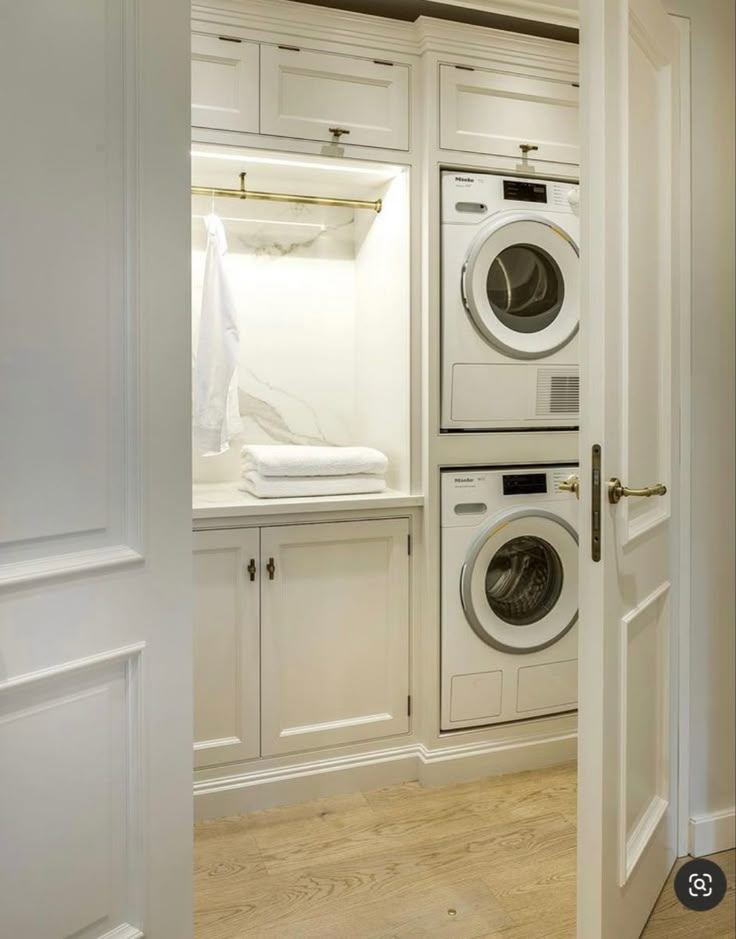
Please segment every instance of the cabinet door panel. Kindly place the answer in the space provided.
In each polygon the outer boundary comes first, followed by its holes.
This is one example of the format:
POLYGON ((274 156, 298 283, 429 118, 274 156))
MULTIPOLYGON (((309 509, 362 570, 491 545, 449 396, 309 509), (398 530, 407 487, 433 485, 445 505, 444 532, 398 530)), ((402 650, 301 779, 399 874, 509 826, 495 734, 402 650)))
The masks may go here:
POLYGON ((259 129, 259 45, 255 43, 194 33, 192 37, 192 65, 191 82, 193 126, 258 133, 259 129))
POLYGON ((262 530, 262 744, 264 756, 397 734, 408 731, 409 580, 407 547, 408 521, 404 519, 267 528, 262 530), (273 578, 268 574, 269 560, 273 559, 273 578))
POLYGON ((261 49, 261 134, 331 141, 330 127, 346 128, 350 133, 342 138, 341 143, 408 150, 409 100, 409 66, 380 63, 348 56, 263 45, 261 49))
POLYGON ((521 144, 538 147, 528 155, 531 162, 535 160, 579 164, 578 113, 579 89, 571 84, 488 71, 464 69, 446 65, 440 67, 440 134, 441 148, 518 158, 522 157, 521 144))
POLYGON ((260 586, 257 577, 259 532, 254 530, 196 532, 194 542, 194 733, 195 767, 258 757, 260 752, 259 683, 259 601, 260 586), (256 569, 253 581, 249 569, 252 561, 256 569))

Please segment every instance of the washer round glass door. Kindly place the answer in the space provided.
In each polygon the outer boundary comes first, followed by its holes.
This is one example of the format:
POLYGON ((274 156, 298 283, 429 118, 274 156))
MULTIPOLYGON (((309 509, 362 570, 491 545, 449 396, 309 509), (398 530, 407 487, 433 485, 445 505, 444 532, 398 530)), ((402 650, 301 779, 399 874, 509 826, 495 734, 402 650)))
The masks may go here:
POLYGON ((476 327, 486 340, 501 351, 515 358, 536 358, 548 355, 567 344, 577 332, 579 321, 579 250, 573 239, 553 222, 544 218, 514 213, 501 213, 481 229, 471 245, 462 273, 462 293, 465 306, 476 327))
POLYGON ((490 646, 506 652, 521 654, 538 651, 558 642, 572 627, 578 618, 578 538, 573 527, 558 515, 539 509, 515 508, 498 514, 473 544, 461 573, 460 586, 462 605, 469 623, 478 636, 490 646))

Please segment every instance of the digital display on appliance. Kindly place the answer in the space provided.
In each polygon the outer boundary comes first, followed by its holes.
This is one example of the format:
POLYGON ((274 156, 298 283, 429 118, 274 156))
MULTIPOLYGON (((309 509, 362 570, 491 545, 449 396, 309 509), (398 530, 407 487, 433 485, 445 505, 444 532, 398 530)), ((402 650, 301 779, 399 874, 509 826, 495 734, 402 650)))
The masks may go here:
POLYGON ((520 180, 504 180, 503 184, 504 190, 504 199, 509 200, 539 203, 547 203, 547 187, 545 184, 528 182, 520 180))
POLYGON ((547 493, 547 475, 544 473, 527 473, 525 474, 504 474, 502 478, 503 482, 503 495, 509 495, 534 494, 542 494, 547 493))

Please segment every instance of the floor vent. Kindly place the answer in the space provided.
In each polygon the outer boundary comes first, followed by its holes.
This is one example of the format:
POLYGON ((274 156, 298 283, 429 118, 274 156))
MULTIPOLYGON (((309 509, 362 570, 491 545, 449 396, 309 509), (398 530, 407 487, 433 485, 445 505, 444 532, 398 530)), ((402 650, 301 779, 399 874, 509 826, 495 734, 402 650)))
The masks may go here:
POLYGON ((577 369, 565 369, 541 368, 537 370, 536 415, 542 417, 561 415, 579 415, 579 374, 577 369))

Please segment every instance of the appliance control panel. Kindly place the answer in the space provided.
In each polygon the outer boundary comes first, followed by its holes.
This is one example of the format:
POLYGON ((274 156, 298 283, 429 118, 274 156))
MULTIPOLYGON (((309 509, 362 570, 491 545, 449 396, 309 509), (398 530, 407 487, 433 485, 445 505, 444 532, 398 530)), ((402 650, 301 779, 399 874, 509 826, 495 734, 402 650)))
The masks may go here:
POLYGON ((499 211, 518 211, 526 209, 536 212, 549 212, 579 215, 579 187, 576 183, 502 176, 488 173, 455 172, 446 170, 442 172, 442 221, 466 224, 477 224, 489 215, 499 211))
POLYGON ((563 500, 567 504, 570 500, 570 494, 560 490, 560 484, 578 469, 575 463, 563 466, 497 469, 488 470, 472 469, 442 470, 442 511, 443 525, 473 525, 486 516, 502 507, 519 504, 541 504, 563 500))

